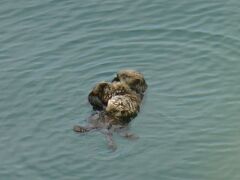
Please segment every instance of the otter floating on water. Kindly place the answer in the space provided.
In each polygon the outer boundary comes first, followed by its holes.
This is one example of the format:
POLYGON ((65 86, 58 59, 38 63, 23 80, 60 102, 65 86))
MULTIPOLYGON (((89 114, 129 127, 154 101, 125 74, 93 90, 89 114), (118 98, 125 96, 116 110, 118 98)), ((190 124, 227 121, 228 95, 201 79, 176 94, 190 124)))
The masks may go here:
POLYGON ((106 137, 108 142, 108 146, 112 149, 116 149, 116 145, 112 138, 112 132, 119 132, 119 134, 125 137, 131 138, 135 138, 134 135, 128 132, 123 132, 122 130, 127 128, 130 121, 135 117, 136 117, 140 109, 140 105, 145 92, 147 88, 147 85, 144 78, 142 74, 136 71, 132 70, 123 70, 118 72, 116 77, 112 81, 112 83, 106 82, 102 82, 97 84, 92 90, 89 94, 88 99, 94 110, 98 110, 93 115, 89 117, 89 125, 85 126, 81 126, 77 125, 73 128, 74 132, 83 133, 93 130, 98 130, 103 133, 106 137))

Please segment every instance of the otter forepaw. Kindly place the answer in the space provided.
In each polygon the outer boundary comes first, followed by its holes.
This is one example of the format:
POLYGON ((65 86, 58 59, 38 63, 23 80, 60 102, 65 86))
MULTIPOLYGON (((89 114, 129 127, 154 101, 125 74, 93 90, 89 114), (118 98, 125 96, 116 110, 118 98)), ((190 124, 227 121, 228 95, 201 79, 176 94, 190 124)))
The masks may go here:
POLYGON ((78 133, 84 133, 89 131, 89 129, 78 125, 75 125, 73 128, 74 131, 78 133))
POLYGON ((139 136, 136 135, 132 133, 128 132, 121 134, 122 136, 130 140, 134 140, 139 139, 139 136))

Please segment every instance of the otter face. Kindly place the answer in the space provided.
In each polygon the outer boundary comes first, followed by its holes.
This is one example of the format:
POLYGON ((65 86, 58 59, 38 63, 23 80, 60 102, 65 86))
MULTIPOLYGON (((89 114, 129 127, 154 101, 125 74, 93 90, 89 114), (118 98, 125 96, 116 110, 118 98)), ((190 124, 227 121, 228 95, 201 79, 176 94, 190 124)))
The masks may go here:
POLYGON ((147 85, 144 78, 142 74, 136 71, 132 70, 123 70, 118 72, 116 77, 111 81, 114 82, 121 82, 125 83, 133 90, 139 94, 144 94, 147 88, 147 85))

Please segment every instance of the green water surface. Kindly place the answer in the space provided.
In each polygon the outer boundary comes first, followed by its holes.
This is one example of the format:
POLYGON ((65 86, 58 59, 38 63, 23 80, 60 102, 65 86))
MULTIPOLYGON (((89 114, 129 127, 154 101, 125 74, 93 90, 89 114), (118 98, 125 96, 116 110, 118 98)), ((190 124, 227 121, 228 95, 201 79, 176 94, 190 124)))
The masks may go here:
POLYGON ((127 0, 22 0, 2 0, 0 7, 0 180, 7 180, 140 180, 240 180, 240 34, 240 0, 141 0, 137 1, 127 0), (117 71, 125 68, 136 69, 144 74, 149 87, 140 113, 131 124, 131 131, 141 137, 135 141, 130 141, 118 136, 113 136, 119 148, 113 153, 107 148, 105 137, 96 131, 85 135, 76 134, 71 130, 74 124, 83 124, 92 111, 87 99, 87 95, 96 82, 111 80, 117 71))

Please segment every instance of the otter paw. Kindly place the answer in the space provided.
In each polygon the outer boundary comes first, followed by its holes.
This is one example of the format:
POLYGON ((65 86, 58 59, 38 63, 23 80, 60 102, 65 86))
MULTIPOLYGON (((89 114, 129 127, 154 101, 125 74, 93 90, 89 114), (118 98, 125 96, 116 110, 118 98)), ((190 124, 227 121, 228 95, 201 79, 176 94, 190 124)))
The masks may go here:
POLYGON ((130 140, 134 140, 139 139, 139 136, 136 135, 132 133, 127 132, 127 133, 124 134, 124 137, 130 140))
POLYGON ((88 132, 88 129, 84 127, 77 125, 76 124, 73 128, 74 131, 78 133, 83 133, 88 132))

